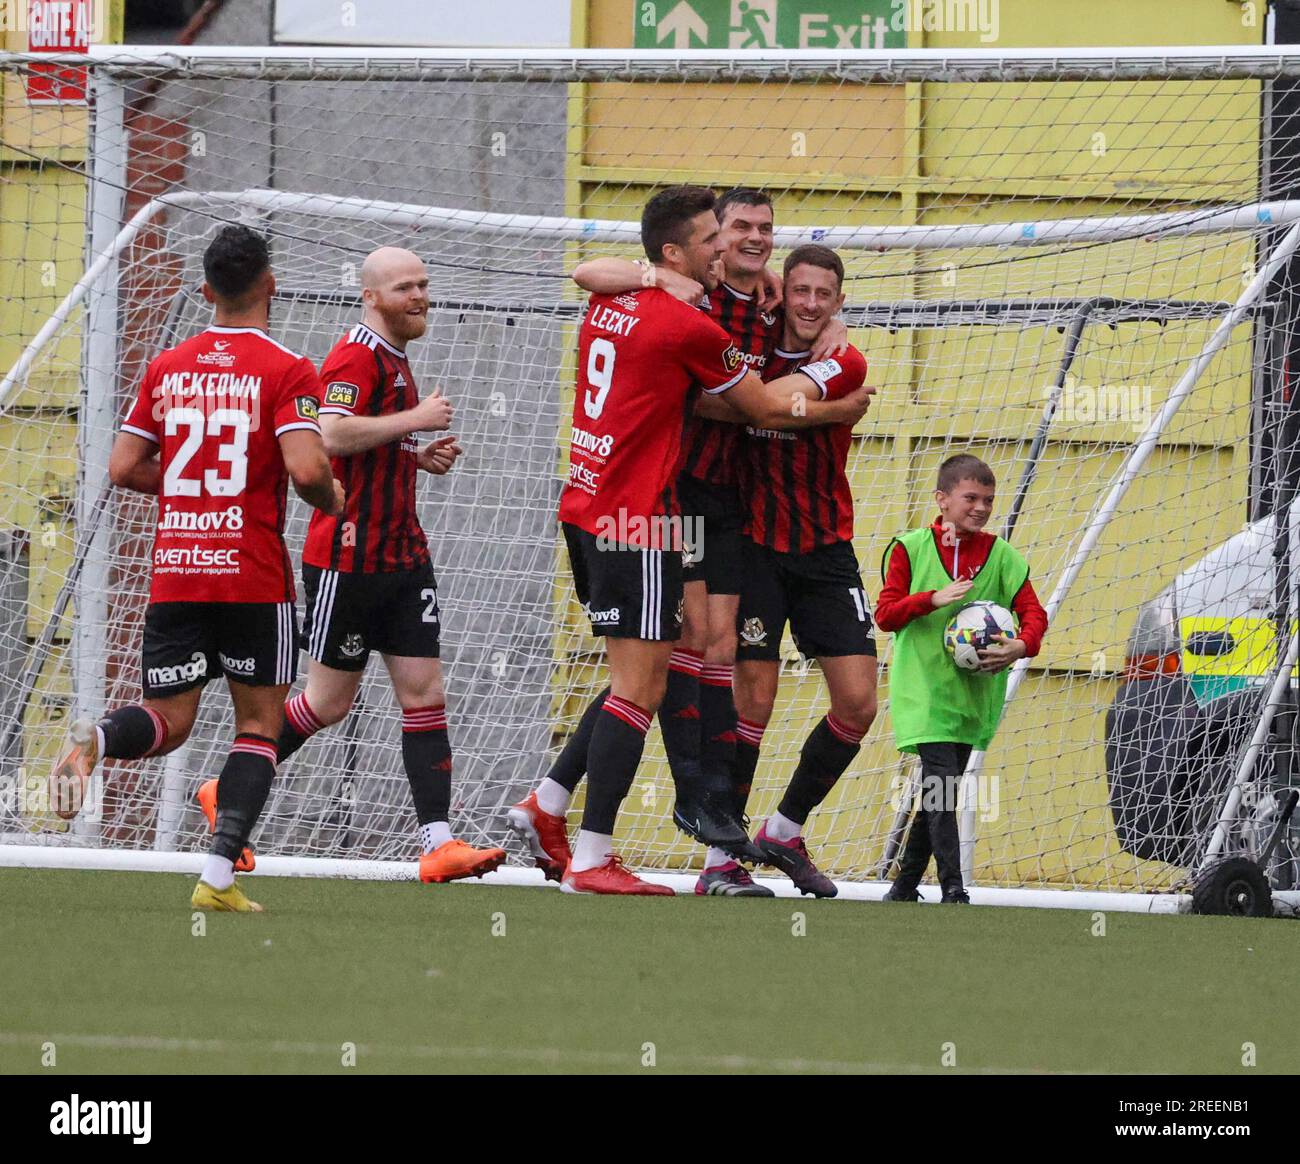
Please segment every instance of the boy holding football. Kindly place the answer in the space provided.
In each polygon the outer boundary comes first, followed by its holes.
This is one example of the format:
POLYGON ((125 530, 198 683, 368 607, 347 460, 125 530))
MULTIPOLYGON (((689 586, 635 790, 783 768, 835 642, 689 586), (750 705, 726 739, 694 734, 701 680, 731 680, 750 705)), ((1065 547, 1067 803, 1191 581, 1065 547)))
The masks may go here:
POLYGON ((899 751, 919 754, 922 772, 921 803, 912 822, 895 880, 886 901, 921 901, 917 888, 933 854, 944 903, 970 903, 962 879, 956 811, 957 786, 973 749, 986 750, 998 725, 1006 692, 1007 668, 1019 659, 1037 655, 1047 626, 1047 616, 1034 591, 1024 557, 1001 537, 985 532, 995 498, 995 477, 988 465, 975 456, 963 454, 947 458, 940 467, 935 496, 940 516, 929 526, 908 531, 891 541, 884 558, 884 583, 876 607, 876 625, 895 634, 889 686, 891 714, 899 751), (1019 630, 1014 638, 998 635, 994 644, 980 651, 979 671, 962 671, 949 658, 944 643, 944 627, 963 605, 983 599, 1008 608, 1018 617, 1019 630))

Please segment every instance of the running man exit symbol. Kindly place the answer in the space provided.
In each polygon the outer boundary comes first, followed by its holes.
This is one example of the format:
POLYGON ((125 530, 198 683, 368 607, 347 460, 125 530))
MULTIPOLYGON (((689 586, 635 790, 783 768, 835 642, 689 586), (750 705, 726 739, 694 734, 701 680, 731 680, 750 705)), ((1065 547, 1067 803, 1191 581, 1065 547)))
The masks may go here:
POLYGON ((729 36, 729 47, 741 49, 770 48, 776 47, 776 16, 777 0, 732 0, 729 36))

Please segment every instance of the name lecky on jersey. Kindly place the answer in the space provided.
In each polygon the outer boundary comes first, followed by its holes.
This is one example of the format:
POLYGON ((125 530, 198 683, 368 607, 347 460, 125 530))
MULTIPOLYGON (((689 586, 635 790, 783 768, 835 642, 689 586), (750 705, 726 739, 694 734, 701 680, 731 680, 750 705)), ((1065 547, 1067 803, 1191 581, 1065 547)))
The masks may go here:
POLYGON ((200 652, 193 652, 189 662, 167 666, 149 667, 148 672, 148 681, 151 687, 167 686, 185 682, 191 682, 207 674, 207 658, 200 652))
POLYGON ((589 319, 591 326, 598 329, 622 336, 630 335, 640 319, 605 305, 599 305, 593 311, 589 319))
POLYGON ((235 505, 222 510, 199 512, 176 510, 170 505, 165 505, 158 524, 159 531, 208 532, 240 532, 244 526, 243 506, 235 505))
POLYGON ((225 572, 239 569, 239 552, 238 548, 212 549, 200 546, 186 547, 160 547, 155 550, 154 557, 155 570, 164 571, 192 568, 225 572))
POLYGON ((613 450, 615 442, 613 436, 608 434, 598 436, 586 430, 575 427, 572 431, 571 442, 573 447, 587 453, 603 458, 608 458, 613 450))

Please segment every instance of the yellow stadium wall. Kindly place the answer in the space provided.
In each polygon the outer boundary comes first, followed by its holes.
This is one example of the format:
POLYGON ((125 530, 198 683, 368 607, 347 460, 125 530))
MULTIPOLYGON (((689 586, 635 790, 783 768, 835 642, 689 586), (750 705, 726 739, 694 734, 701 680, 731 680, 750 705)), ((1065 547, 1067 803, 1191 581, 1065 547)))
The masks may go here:
MULTIPOLYGON (((1143 197, 1173 208, 1214 201, 1225 184, 1253 183, 1258 164, 1259 86, 1253 82, 1168 82, 1132 85, 873 86, 847 96, 835 86, 571 85, 568 214, 634 220, 654 188, 677 181, 764 185, 777 191, 780 224, 874 222, 892 225, 1009 221, 1115 213, 1131 198, 1134 175, 1167 174, 1159 188, 1143 185, 1143 197), (1050 133, 1037 125, 1033 152, 1012 148, 1033 110, 1054 110, 1050 133), (978 164, 962 146, 970 126, 986 117, 1001 128, 981 138, 978 164), (1161 161, 1191 147, 1199 160, 1193 180, 1161 161), (806 134, 806 156, 791 156, 791 134, 806 134), (1103 157, 1088 149, 1096 134, 1107 135, 1103 157)), ((1180 419, 1178 432, 1161 446, 1104 544, 1144 541, 1142 576, 1117 571, 1114 555, 1102 555, 1086 568, 989 755, 989 772, 1000 781, 999 819, 981 823, 975 864, 984 882, 1161 885, 1168 872, 1128 858, 1117 847, 1108 813, 1100 716, 1077 714, 1110 701, 1134 608, 1190 561, 1161 545, 1153 515, 1162 464, 1211 463, 1240 487, 1243 516, 1248 465, 1242 426, 1223 428, 1222 406, 1249 402, 1250 368, 1235 344, 1224 357, 1238 365, 1180 419), (1035 754, 1025 716, 1051 727, 1054 755, 1035 754)), ((858 504, 856 546, 869 593, 878 591, 880 557, 892 533, 930 520, 932 477, 943 450, 934 433, 952 433, 988 457, 1003 482, 1013 481, 1042 410, 1042 380, 1009 386, 1024 406, 947 414, 943 392, 915 381, 914 368, 959 340, 952 330, 855 333, 881 392, 859 428, 850 463, 858 504), (879 496, 870 485, 879 469, 915 484, 893 496, 879 496), (1021 447, 1008 443, 1007 433, 1025 433, 1021 447)), ((1163 0, 1002 0, 998 43, 981 45, 977 33, 909 34, 909 47, 1019 47, 1106 44, 1257 44, 1263 40, 1263 10, 1216 0, 1179 0, 1176 22, 1163 0)), ((821 811, 817 850, 839 873, 865 875, 881 855, 861 842, 888 828, 888 785, 899 769, 887 716, 881 717, 853 768, 821 811)), ((1102 447, 1133 440, 1132 424, 1057 421, 1035 488, 1045 494, 1079 449, 1095 452, 1084 464, 1096 487, 1079 498, 1084 512, 1120 458, 1102 447)), ((556 588, 566 626, 556 645, 573 693, 560 714, 561 731, 569 730, 599 679, 600 656, 561 572, 556 588)), ((791 758, 825 705, 816 667, 804 674, 787 669, 764 751, 791 758)), ((1249 244, 1232 239, 1201 250, 1194 285, 1175 291, 1188 298, 1235 298, 1253 254, 1249 244)), ((576 0, 574 45, 623 49, 632 45, 634 0, 576 0)), ((1197 320, 1152 331, 1122 325, 1109 341, 1167 365, 1190 360, 1213 326, 1197 320)), ((1076 516, 1034 506, 1032 494, 1015 539, 1030 559, 1074 533, 1076 516)), ((628 807, 668 812, 672 789, 656 732, 628 807)), ((873 299, 909 298, 926 289, 910 255, 873 255, 873 275, 897 271, 873 285, 873 299)), ((628 848, 643 842, 685 864, 699 854, 667 825, 628 815, 628 848)), ((959 337, 967 356, 985 351, 990 366, 1017 341, 1012 333, 987 327, 959 337)), ((1120 248, 1103 248, 1085 283, 1111 295, 1120 248)), ((761 769, 751 812, 771 810, 785 775, 761 769)), ((1127 296, 1174 294, 1154 276, 1124 284, 1127 296)), ((1240 524, 1219 516, 1203 531, 1206 547, 1234 533, 1240 524)), ((963 269, 959 299, 998 293, 963 269)), ((1030 296, 1050 293, 1029 259, 1021 276, 1030 296)), ((1168 270, 1146 255, 1140 271, 1168 270)))
MULTIPOLYGON (((84 105, 29 106, 22 82, 8 74, 0 84, 0 268, 0 364, 6 371, 83 273, 86 241, 85 200, 88 115, 84 105)), ((34 366, 24 389, 11 398, 0 418, 0 445, 17 453, 0 461, 0 489, 7 500, 0 529, 25 531, 29 539, 28 638, 38 635, 64 581, 73 550, 72 506, 77 483, 77 398, 80 387, 81 341, 77 327, 68 328, 34 366)), ((59 736, 49 725, 64 716, 71 696, 65 646, 59 645, 47 661, 25 715, 28 773, 38 757, 30 749, 38 739, 54 746, 59 736)), ((105 20, 95 43, 121 43, 125 0, 105 0, 105 20)), ((20 29, 6 31, 0 40, 5 51, 28 51, 27 32, 20 29)), ((58 640, 67 640, 71 610, 61 623, 58 640)))

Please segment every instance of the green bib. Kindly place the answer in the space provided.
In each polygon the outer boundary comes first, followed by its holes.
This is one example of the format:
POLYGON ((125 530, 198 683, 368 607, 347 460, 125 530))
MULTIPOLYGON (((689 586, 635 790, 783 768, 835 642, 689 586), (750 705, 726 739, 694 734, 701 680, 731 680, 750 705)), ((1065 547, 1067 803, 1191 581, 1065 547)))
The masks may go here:
MULTIPOLYGON (((967 603, 984 599, 1009 608, 1028 576, 1028 566, 1022 555, 1001 537, 996 537, 987 560, 963 599, 916 619, 895 633, 889 675, 889 694, 891 714, 898 749, 914 753, 919 743, 958 742, 985 751, 994 735, 1003 707, 1009 670, 993 675, 959 669, 944 647, 943 634, 948 621, 967 603)), ((953 581, 941 561, 931 528, 913 529, 895 539, 907 552, 911 569, 911 593, 939 590, 953 581)), ((894 541, 884 555, 886 567, 894 541)))

